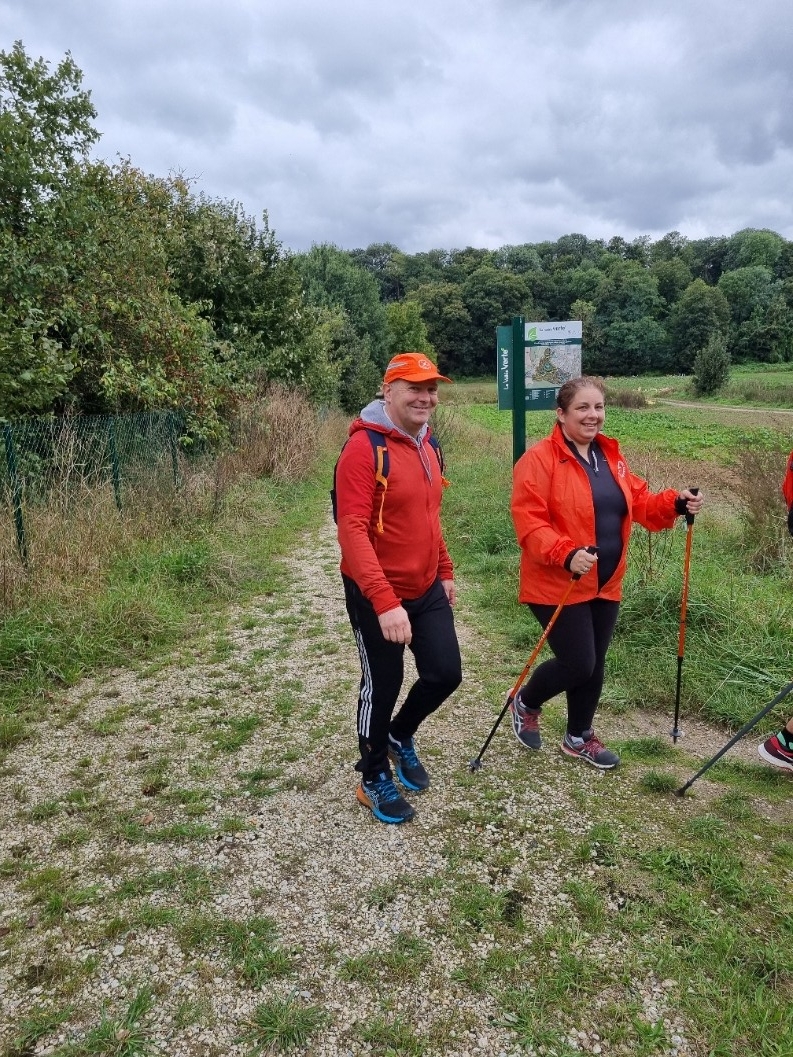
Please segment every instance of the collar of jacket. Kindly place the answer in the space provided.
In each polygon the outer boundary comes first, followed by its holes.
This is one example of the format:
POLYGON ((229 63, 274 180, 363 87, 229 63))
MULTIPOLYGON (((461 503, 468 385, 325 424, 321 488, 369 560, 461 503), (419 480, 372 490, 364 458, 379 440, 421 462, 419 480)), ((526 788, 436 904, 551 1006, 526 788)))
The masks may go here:
MULTIPOLYGON (((573 454, 567 445, 566 440, 561 428, 561 425, 557 422, 551 435, 551 439, 554 444, 559 460, 570 459, 574 461, 573 454)), ((606 457, 616 457, 618 450, 618 442, 614 439, 602 433, 598 433, 594 439, 601 449, 606 457)))

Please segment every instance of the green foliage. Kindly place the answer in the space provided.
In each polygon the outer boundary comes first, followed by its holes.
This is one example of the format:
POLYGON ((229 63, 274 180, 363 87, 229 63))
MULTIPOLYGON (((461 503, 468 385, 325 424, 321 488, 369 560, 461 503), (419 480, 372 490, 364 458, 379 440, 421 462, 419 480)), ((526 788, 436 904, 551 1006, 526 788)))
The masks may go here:
POLYGON ((700 396, 711 395, 721 389, 729 379, 730 365, 730 357, 725 339, 722 334, 714 333, 709 339, 707 344, 696 353, 693 368, 693 379, 695 393, 700 396))
POLYGON ((53 72, 43 58, 35 61, 28 57, 21 41, 16 41, 10 52, 0 51, 0 229, 21 236, 41 203, 64 185, 73 166, 86 157, 90 148, 100 135, 92 125, 97 113, 90 100, 90 93, 82 89, 82 75, 68 52, 53 72))
POLYGON ((422 317, 420 308, 416 301, 392 302, 386 305, 388 328, 388 353, 390 357, 401 351, 421 351, 433 356, 434 350, 428 336, 427 328, 422 317))
POLYGON ((444 373, 457 371, 464 362, 473 362, 473 352, 469 350, 472 324, 470 314, 463 301, 460 289, 454 283, 433 281, 418 285, 408 295, 409 299, 419 304, 429 339, 436 353, 439 369, 444 373))
POLYGON ((330 244, 314 245, 310 251, 294 256, 294 264, 301 278, 306 299, 312 306, 328 308, 343 308, 355 332, 364 342, 372 361, 383 370, 388 360, 388 326, 385 308, 380 300, 377 282, 370 273, 355 264, 347 253, 330 244))
POLYGON ((711 335, 715 333, 726 334, 729 321, 729 306, 723 292, 707 285, 702 279, 695 279, 685 291, 670 311, 668 324, 672 350, 672 367, 687 373, 691 371, 697 351, 706 345, 711 335))

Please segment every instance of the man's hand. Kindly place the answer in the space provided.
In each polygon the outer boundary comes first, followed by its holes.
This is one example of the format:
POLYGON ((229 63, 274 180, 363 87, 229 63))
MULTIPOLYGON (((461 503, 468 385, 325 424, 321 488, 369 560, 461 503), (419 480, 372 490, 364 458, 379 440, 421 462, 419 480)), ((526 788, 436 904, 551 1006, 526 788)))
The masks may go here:
POLYGON ((384 637, 387 641, 407 645, 411 644, 412 632, 408 615, 402 605, 378 615, 378 619, 384 637))
POLYGON ((454 580, 442 580, 441 583, 451 606, 454 606, 456 602, 456 589, 454 580))

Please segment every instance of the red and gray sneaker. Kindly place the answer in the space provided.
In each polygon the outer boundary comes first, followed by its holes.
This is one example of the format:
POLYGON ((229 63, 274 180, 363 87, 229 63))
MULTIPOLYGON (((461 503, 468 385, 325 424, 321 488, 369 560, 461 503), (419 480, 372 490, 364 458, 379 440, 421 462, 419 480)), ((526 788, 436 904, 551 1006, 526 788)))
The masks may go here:
POLYGON ((594 732, 592 729, 585 731, 580 738, 566 733, 561 745, 562 752, 569 756, 581 759, 599 769, 605 770, 615 768, 620 762, 620 757, 614 752, 610 750, 595 736, 594 732))
POLYGON ((530 749, 539 750, 542 744, 539 724, 540 710, 528 708, 523 705, 518 694, 509 705, 513 731, 520 744, 530 749))
POLYGON ((793 770, 793 750, 787 747, 780 734, 775 734, 769 738, 758 747, 759 757, 774 766, 786 769, 793 770))

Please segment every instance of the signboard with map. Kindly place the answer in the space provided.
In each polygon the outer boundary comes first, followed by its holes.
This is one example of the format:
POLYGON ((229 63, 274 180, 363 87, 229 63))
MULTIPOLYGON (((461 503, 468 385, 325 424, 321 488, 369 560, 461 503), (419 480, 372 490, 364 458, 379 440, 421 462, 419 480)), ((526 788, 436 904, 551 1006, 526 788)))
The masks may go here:
MULTIPOLYGON (((541 410, 554 408, 558 390, 565 380, 581 375, 582 321, 526 322, 524 329, 525 399, 526 410, 541 410)), ((509 386, 509 361, 512 351, 512 327, 497 327, 498 407, 502 410, 512 409, 512 396, 509 386)))

